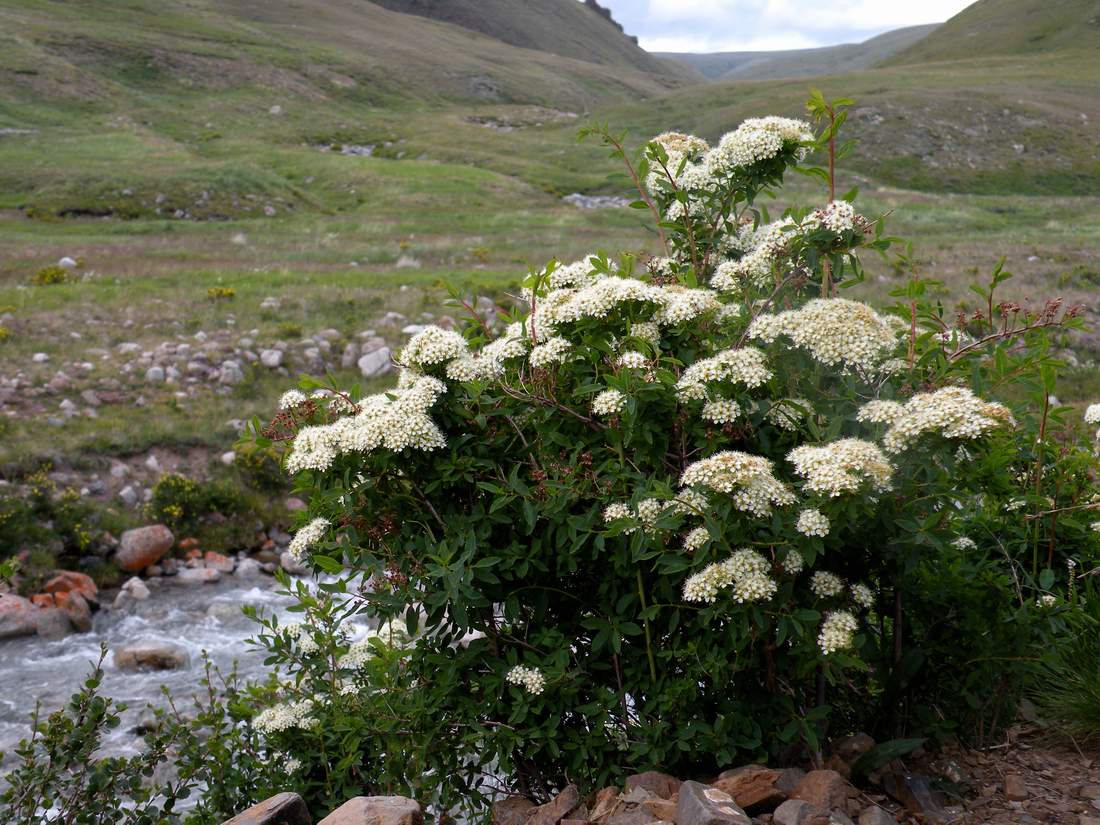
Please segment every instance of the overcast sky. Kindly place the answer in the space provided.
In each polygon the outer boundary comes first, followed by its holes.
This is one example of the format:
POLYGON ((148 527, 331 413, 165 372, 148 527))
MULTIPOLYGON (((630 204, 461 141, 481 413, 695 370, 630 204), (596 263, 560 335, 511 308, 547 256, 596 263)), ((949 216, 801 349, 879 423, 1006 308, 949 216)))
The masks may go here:
POLYGON ((973 0, 765 0, 599 0, 630 35, 637 35, 641 46, 650 51, 697 52, 797 49, 861 41, 885 31, 911 25, 942 22, 969 5, 973 0))

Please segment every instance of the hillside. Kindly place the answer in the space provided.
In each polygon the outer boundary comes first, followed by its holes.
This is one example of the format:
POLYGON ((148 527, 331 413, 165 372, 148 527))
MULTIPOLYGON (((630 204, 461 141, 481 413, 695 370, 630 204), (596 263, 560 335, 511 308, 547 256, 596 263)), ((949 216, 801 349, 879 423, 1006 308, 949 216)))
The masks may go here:
POLYGON ((675 74, 690 77, 694 73, 681 71, 679 66, 670 66, 641 49, 633 38, 627 36, 606 10, 593 3, 585 4, 572 0, 541 0, 537 4, 526 0, 372 0, 378 5, 394 11, 415 15, 457 25, 518 47, 542 51, 604 65, 628 66, 645 72, 675 74))
POLYGON ((402 101, 479 100, 534 103, 584 109, 607 97, 647 95, 686 82, 690 73, 647 56, 609 22, 578 4, 575 12, 589 17, 587 46, 609 57, 602 64, 515 46, 465 28, 394 11, 363 0, 300 0, 288 4, 253 0, 130 0, 108 3, 43 0, 0 0, 0 99, 22 99, 44 104, 56 99, 101 104, 150 96, 169 98, 235 90, 263 90, 270 96, 289 95, 315 101, 350 101, 358 104, 402 101))
POLYGON ((694 68, 712 80, 729 80, 782 79, 798 77, 814 77, 863 70, 877 65, 896 53, 920 41, 936 29, 937 24, 908 27, 891 31, 857 44, 844 44, 820 48, 761 52, 734 52, 705 54, 661 53, 661 57, 681 62, 694 68))
POLYGON ((1100 0, 1056 0, 1050 3, 1039 0, 979 0, 945 23, 931 35, 888 59, 887 64, 911 64, 945 60, 966 59, 979 56, 1043 53, 1066 49, 1100 50, 1100 0))

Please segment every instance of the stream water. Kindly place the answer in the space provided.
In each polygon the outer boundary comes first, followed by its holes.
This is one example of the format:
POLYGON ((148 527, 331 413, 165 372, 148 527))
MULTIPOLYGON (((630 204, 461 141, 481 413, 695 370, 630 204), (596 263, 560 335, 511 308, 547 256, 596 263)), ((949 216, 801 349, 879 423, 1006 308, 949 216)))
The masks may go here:
POLYGON ((168 643, 187 649, 189 664, 184 668, 162 671, 122 671, 115 667, 111 653, 105 661, 101 693, 128 704, 119 727, 107 734, 104 751, 117 755, 135 754, 142 741, 134 731, 146 704, 163 702, 160 686, 167 685, 177 699, 188 699, 199 687, 203 675, 201 651, 207 651, 212 661, 227 671, 235 660, 242 677, 263 678, 263 655, 245 641, 257 632, 257 625, 241 613, 241 606, 250 605, 281 614, 292 601, 276 592, 280 586, 269 576, 241 579, 231 575, 218 583, 202 585, 175 585, 164 579, 148 600, 121 610, 101 610, 94 615, 92 631, 54 640, 31 637, 0 641, 0 751, 10 756, 15 745, 30 732, 29 718, 38 700, 46 713, 61 707, 86 678, 98 656, 102 642, 110 649, 143 642, 168 643))

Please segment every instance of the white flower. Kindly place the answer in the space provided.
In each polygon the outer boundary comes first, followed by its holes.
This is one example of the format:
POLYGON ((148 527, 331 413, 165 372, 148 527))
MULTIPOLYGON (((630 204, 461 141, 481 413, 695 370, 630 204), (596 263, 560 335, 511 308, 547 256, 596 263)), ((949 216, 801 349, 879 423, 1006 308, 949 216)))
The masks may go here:
POLYGON ((287 470, 292 474, 308 469, 327 470, 339 455, 355 452, 366 453, 382 448, 396 453, 408 449, 431 451, 446 446, 446 438, 427 413, 448 387, 438 379, 405 371, 399 379, 399 388, 362 399, 359 414, 343 418, 331 425, 303 428, 296 437, 286 463, 287 470))
POLYGON ((300 563, 304 562, 307 558, 309 551, 324 538, 325 534, 330 526, 330 522, 324 518, 316 518, 298 530, 288 547, 288 551, 295 560, 300 563))
POLYGON ((555 290, 544 297, 538 306, 536 322, 542 333, 547 325, 551 328, 589 318, 604 318, 623 304, 650 304, 658 306, 664 303, 662 290, 658 287, 636 279, 613 276, 599 279, 578 289, 555 290))
POLYGON ((684 583, 683 594, 685 601, 714 603, 720 590, 732 587, 732 598, 738 603, 767 600, 773 596, 778 586, 769 576, 770 564, 762 555, 748 547, 735 552, 730 558, 723 562, 709 565, 701 571, 689 577, 684 583))
POLYGON ((965 536, 961 536, 951 542, 953 546, 961 550, 966 551, 975 550, 977 546, 975 542, 970 538, 965 536))
POLYGON ((720 425, 730 423, 740 417, 742 412, 740 406, 734 401, 726 399, 721 399, 706 403, 700 416, 705 420, 720 425))
POLYGON ((642 353, 634 351, 628 351, 619 355, 616 361, 617 366, 626 369, 644 369, 648 364, 648 357, 642 353))
POLYGON ((253 726, 259 731, 265 733, 273 733, 296 728, 308 730, 318 724, 318 720, 311 716, 314 704, 312 699, 304 699, 275 705, 266 709, 257 715, 253 721, 253 726))
POLYGON ((1090 529, 1095 532, 1100 532, 1100 521, 1090 523, 1090 529))
POLYGON ((653 138, 652 141, 661 145, 667 153, 677 152, 683 155, 692 156, 698 156, 708 151, 710 147, 706 140, 695 136, 677 132, 665 132, 653 138))
POLYGON ((862 423, 885 424, 891 425, 904 415, 904 406, 899 402, 887 400, 873 400, 861 406, 857 413, 856 420, 862 423))
POLYGON ((590 255, 582 259, 567 265, 558 265, 550 275, 548 281, 549 287, 554 290, 580 287, 590 283, 594 278, 594 268, 592 262, 596 256, 590 255))
POLYGON ((705 487, 720 493, 729 494, 736 509, 761 517, 769 515, 773 506, 782 506, 794 503, 795 498, 773 474, 773 463, 763 457, 735 451, 724 451, 687 466, 681 478, 681 487, 705 487))
POLYGON ((1005 505, 1005 510, 1009 512, 1014 512, 1019 510, 1026 506, 1026 499, 1017 498, 1010 501, 1005 505))
POLYGON ((815 210, 807 217, 807 224, 812 227, 817 226, 822 226, 837 234, 852 230, 858 226, 865 225, 865 220, 856 214, 853 205, 846 201, 834 201, 823 208, 815 210))
POLYGON ((775 266, 787 246, 789 240, 788 233, 798 227, 788 219, 781 219, 754 230, 751 224, 746 225, 739 234, 736 246, 744 252, 739 259, 724 261, 717 266, 710 283, 713 289, 740 295, 749 287, 761 290, 775 286, 776 280, 774 272, 775 266))
POLYGON ((674 284, 663 287, 660 292, 661 307, 653 316, 653 322, 663 326, 673 326, 691 321, 708 312, 719 309, 721 305, 714 291, 707 289, 691 289, 674 284))
POLYGON ((853 601, 859 606, 868 609, 874 606, 875 600, 874 594, 870 587, 865 584, 855 584, 851 586, 850 590, 853 601))
MULTIPOLYGON (((711 175, 717 177, 726 175, 763 160, 774 158, 784 150, 813 140, 812 132, 808 124, 802 121, 772 116, 772 117, 747 119, 734 131, 723 136, 716 147, 707 152, 704 161, 711 175)), ((796 157, 800 159, 806 154, 804 148, 796 148, 796 157)))
POLYGON ((751 347, 744 347, 725 350, 712 357, 696 361, 685 369, 676 385, 677 396, 683 401, 705 399, 707 385, 716 382, 727 382, 733 384, 738 384, 750 389, 761 386, 772 377, 772 372, 767 368, 766 356, 761 350, 751 347))
POLYGON ((532 348, 529 355, 529 363, 535 368, 546 368, 554 364, 564 363, 569 355, 572 346, 568 340, 559 336, 555 336, 548 339, 543 343, 532 348))
POLYGON ((298 390, 289 390, 282 395, 279 401, 279 409, 284 410, 294 409, 308 400, 307 396, 302 392, 298 390))
POLYGON ((795 346, 806 349, 814 359, 828 366, 840 365, 846 370, 853 368, 869 370, 888 356, 896 346, 898 338, 895 326, 888 318, 881 316, 865 304, 840 298, 812 299, 802 307, 772 315, 760 315, 749 325, 749 336, 770 344, 782 335, 790 339, 795 346))
POLYGON ((616 415, 622 412, 626 406, 626 397, 621 391, 614 389, 608 389, 598 394, 593 400, 591 409, 593 413, 597 415, 608 416, 616 415))
POLYGON ((826 571, 817 571, 812 575, 810 587, 815 596, 821 598, 838 596, 843 593, 845 585, 842 579, 834 574, 826 571))
POLYGON ((660 340, 660 326, 654 322, 634 322, 629 329, 629 335, 652 344, 658 344, 660 340))
POLYGON ((1057 601, 1056 597, 1051 594, 1044 594, 1036 599, 1036 607, 1042 609, 1048 609, 1053 607, 1056 605, 1057 601))
POLYGON ((794 466, 796 473, 805 479, 804 486, 807 490, 835 497, 845 493, 857 492, 866 481, 874 491, 880 491, 888 489, 893 472, 893 468, 878 447, 870 442, 852 438, 846 438, 820 446, 803 445, 792 450, 787 457, 794 466))
POLYGON ((469 354, 468 344, 462 334, 436 326, 429 326, 414 335, 400 353, 399 361, 407 367, 417 369, 437 365, 469 354))
POLYGON ((817 508, 806 508, 801 511, 796 522, 795 529, 801 534, 812 537, 826 537, 830 530, 830 521, 817 508))
POLYGON ((804 418, 807 410, 813 411, 808 400, 801 398, 781 399, 772 404, 765 415, 766 419, 781 429, 789 431, 796 431, 804 418))
POLYGON ((915 395, 904 404, 902 411, 891 423, 883 439, 884 446, 889 453, 899 453, 910 447, 919 437, 927 433, 938 433, 948 439, 976 439, 999 427, 1015 423, 1010 411, 1000 403, 984 401, 967 388, 957 387, 946 387, 932 392, 915 395))
POLYGON ((1100 424, 1100 403, 1096 403, 1088 406, 1084 414, 1083 419, 1085 423, 1092 425, 1100 424))
POLYGON ((783 559, 782 566, 784 571, 790 575, 795 576, 799 574, 804 568, 804 560, 800 553, 792 548, 788 550, 783 559))
POLYGON ((858 621, 852 614, 846 611, 834 611, 827 614, 822 624, 818 639, 819 647, 826 656, 840 650, 850 648, 854 640, 854 635, 858 627, 858 621))
POLYGON ((545 677, 538 669, 517 665, 510 670, 505 677, 508 682, 522 688, 532 695, 538 695, 543 693, 546 684, 545 677))
POLYGON ((685 550, 692 552, 699 550, 707 544, 710 540, 710 535, 708 530, 704 527, 695 527, 685 536, 683 545, 685 550))
POLYGON ((616 502, 607 506, 603 512, 603 518, 606 523, 621 519, 632 518, 634 514, 629 505, 621 502, 616 502))

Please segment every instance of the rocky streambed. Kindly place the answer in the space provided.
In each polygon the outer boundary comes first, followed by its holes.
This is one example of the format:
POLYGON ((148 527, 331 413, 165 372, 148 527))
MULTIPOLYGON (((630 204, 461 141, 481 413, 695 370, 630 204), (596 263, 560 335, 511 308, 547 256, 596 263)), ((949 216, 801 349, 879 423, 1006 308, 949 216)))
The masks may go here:
POLYGON ((263 655, 246 643, 258 626, 240 612, 242 607, 249 604, 268 612, 282 613, 292 601, 278 594, 279 584, 269 575, 257 574, 224 576, 220 581, 195 586, 176 582, 174 577, 147 580, 149 599, 123 599, 117 608, 105 597, 106 607, 92 614, 90 631, 53 639, 33 636, 0 640, 0 751, 10 755, 15 744, 29 733, 29 717, 37 701, 48 711, 57 710, 82 683, 99 655, 101 643, 112 651, 105 662, 101 693, 128 704, 121 726, 107 734, 107 749, 116 754, 136 754, 142 743, 136 731, 146 704, 162 702, 161 685, 166 685, 177 698, 186 698, 197 690, 203 677, 202 652, 206 651, 214 664, 228 671, 235 660, 243 678, 264 678, 263 655), (142 649, 168 652, 166 662, 127 661, 126 650, 132 660, 148 654, 133 653, 142 649))

